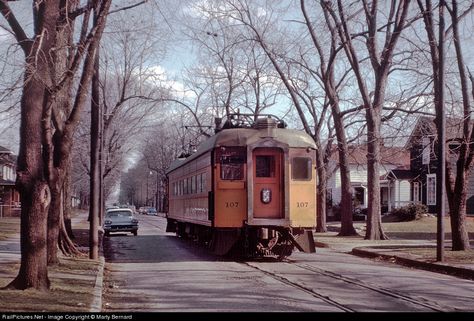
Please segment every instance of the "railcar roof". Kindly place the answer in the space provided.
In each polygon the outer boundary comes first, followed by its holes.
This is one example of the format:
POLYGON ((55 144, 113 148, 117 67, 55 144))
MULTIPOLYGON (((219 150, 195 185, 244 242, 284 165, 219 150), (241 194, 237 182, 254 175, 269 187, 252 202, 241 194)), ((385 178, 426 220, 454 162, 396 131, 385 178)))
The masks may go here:
POLYGON ((168 170, 168 173, 178 168, 192 160, 197 158, 203 154, 217 147, 226 146, 244 146, 251 145, 263 138, 271 137, 274 140, 287 145, 291 148, 307 148, 316 149, 316 145, 312 137, 305 133, 306 132, 291 129, 275 128, 262 129, 240 128, 232 128, 223 130, 212 136, 202 143, 199 146, 196 152, 185 159, 178 159, 173 162, 168 170))

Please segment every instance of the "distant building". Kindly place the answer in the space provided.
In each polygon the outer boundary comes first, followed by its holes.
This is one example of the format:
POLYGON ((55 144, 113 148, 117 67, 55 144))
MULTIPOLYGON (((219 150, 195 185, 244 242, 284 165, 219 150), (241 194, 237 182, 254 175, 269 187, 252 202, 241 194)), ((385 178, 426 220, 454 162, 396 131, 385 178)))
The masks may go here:
MULTIPOLYGON (((409 174, 410 158, 410 152, 404 148, 400 147, 393 147, 381 146, 380 180, 381 192, 380 199, 381 197, 382 212, 387 212, 394 208, 400 207, 411 202, 410 186, 411 178, 411 174, 409 174)), ((353 190, 354 207, 364 209, 368 206, 367 169, 367 145, 353 145, 348 147, 348 158, 350 171, 351 183, 353 190)), ((334 152, 329 165, 329 170, 331 173, 328 183, 328 194, 330 202, 335 205, 340 203, 341 199, 341 184, 338 153, 334 152)))
MULTIPOLYGON (((438 162, 435 153, 435 149, 436 127, 433 118, 427 117, 420 117, 415 127, 412 132, 405 148, 410 151, 411 157, 410 167, 412 178, 412 201, 416 203, 421 203, 427 205, 430 213, 436 213, 437 204, 436 203, 436 186, 438 162)), ((462 121, 450 118, 446 119, 446 137, 448 145, 451 151, 455 153, 459 140, 462 136, 462 121)), ((467 186, 467 206, 466 213, 469 215, 474 215, 474 169, 471 171, 467 186)), ((455 162, 453 166, 455 169, 455 162)))
POLYGON ((16 176, 16 161, 17 157, 13 153, 13 152, 4 147, 0 146, 0 217, 15 216, 19 216, 21 207, 20 200, 20 196, 15 186, 16 176))

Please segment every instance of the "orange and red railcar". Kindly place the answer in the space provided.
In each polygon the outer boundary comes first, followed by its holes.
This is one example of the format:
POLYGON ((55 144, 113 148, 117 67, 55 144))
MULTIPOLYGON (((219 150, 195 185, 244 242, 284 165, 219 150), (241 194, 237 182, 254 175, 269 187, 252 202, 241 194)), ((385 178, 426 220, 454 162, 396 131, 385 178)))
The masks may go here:
MULTIPOLYGON (((276 255, 281 258, 290 255, 295 247, 302 251, 314 252, 315 248, 312 233, 316 220, 316 197, 315 144, 312 138, 304 132, 285 128, 284 123, 273 117, 267 116, 263 118, 257 118, 252 125, 243 126, 240 121, 238 126, 229 121, 226 126, 201 144, 195 153, 186 158, 176 160, 168 170, 168 196, 167 231, 176 232, 179 236, 195 238, 205 243, 218 255, 233 253, 249 256, 264 255, 276 255)), ((233 115, 234 119, 239 119, 242 115, 233 115)))

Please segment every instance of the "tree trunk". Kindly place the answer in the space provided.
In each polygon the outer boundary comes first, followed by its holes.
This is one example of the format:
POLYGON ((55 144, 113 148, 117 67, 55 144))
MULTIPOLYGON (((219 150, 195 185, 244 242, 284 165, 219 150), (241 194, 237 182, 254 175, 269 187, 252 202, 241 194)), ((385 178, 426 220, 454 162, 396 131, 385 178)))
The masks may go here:
MULTIPOLYGON (((40 290, 49 289, 50 283, 47 270, 47 248, 46 244, 47 228, 47 216, 49 204, 51 198, 49 188, 44 178, 43 167, 44 169, 42 150, 42 124, 41 126, 44 92, 44 82, 35 76, 38 67, 34 66, 31 58, 25 72, 21 108, 20 145, 17 170, 17 187, 20 192, 21 205, 21 264, 18 276, 7 286, 10 288, 21 289, 34 288, 40 290)), ((43 61, 39 59, 38 64, 43 61)))
POLYGON ((324 161, 323 150, 322 152, 320 144, 318 144, 318 149, 316 152, 316 162, 318 178, 317 191, 317 211, 316 232, 327 232, 326 219, 327 212, 326 214, 327 180, 327 173, 324 161))
POLYGON ((36 181, 31 188, 24 186, 21 191, 21 201, 22 205, 21 210, 21 264, 18 276, 6 287, 23 290, 29 288, 34 288, 38 290, 49 290, 50 284, 47 268, 47 249, 46 245, 47 225, 47 216, 50 199, 50 194, 48 186, 45 181, 36 181))
POLYGON ((59 227, 60 221, 60 217, 59 212, 61 209, 61 189, 58 185, 57 179, 50 185, 51 195, 51 203, 48 214, 48 224, 47 247, 48 265, 54 265, 59 263, 58 254, 59 227))
POLYGON ((64 202, 65 198, 64 197, 64 192, 62 192, 60 197, 61 201, 60 208, 61 208, 59 222, 60 222, 59 229, 59 235, 58 244, 61 251, 64 255, 69 256, 76 256, 82 254, 76 246, 69 236, 69 232, 67 231, 67 227, 65 223, 65 204, 69 202, 64 202))
POLYGON ((383 240, 387 238, 382 228, 381 219, 380 192, 380 172, 379 168, 380 164, 380 117, 377 112, 377 111, 372 108, 367 110, 367 116, 368 148, 367 160, 368 190, 368 200, 367 225, 365 239, 372 240, 383 240))
POLYGON ((346 138, 343 121, 339 111, 337 103, 332 104, 334 125, 336 133, 339 159, 339 165, 341 181, 341 201, 340 205, 341 215, 341 229, 339 235, 342 236, 348 236, 357 235, 357 233, 353 226, 352 189, 350 175, 350 169, 346 151, 348 151, 346 138))
POLYGON ((72 228, 72 224, 71 220, 72 214, 72 206, 71 202, 72 198, 71 187, 71 161, 69 161, 68 167, 66 171, 64 184, 63 191, 63 208, 64 210, 63 214, 65 229, 68 237, 72 240, 76 239, 75 238, 72 228))
POLYGON ((454 200, 456 204, 455 208, 450 208, 450 217, 452 236, 452 251, 464 251, 470 249, 470 243, 466 223, 466 193, 461 193, 460 195, 456 195, 454 200))
MULTIPOLYGON (((458 14, 458 2, 453 0, 451 9, 449 12, 451 16, 455 48, 461 88, 463 108, 463 139, 460 147, 458 151, 458 159, 456 165, 456 182, 454 188, 454 201, 449 203, 450 209, 452 240, 452 250, 457 251, 470 250, 469 236, 466 225, 466 201, 468 188, 467 183, 471 174, 473 158, 472 157, 474 149, 474 126, 472 123, 472 104, 470 100, 468 78, 468 74, 471 82, 471 90, 472 98, 474 98, 474 79, 471 72, 466 72, 466 65, 464 61, 461 38, 459 34, 459 23, 462 18, 458 14)), ((446 164, 446 181, 450 181, 451 177, 448 173, 448 161, 446 164)), ((448 194, 453 192, 448 184, 446 184, 448 194)))
MULTIPOLYGON (((466 223, 466 212, 467 190, 467 186, 468 178, 464 169, 464 157, 459 157, 456 170, 456 180, 454 186, 454 193, 448 193, 452 200, 448 202, 449 206, 452 240, 452 251, 462 251, 470 249, 470 243, 466 223)), ((447 169, 446 174, 448 183, 451 179, 452 173, 447 163, 447 169)), ((449 188, 447 185, 447 189, 449 192, 449 188)), ((461 148, 462 151, 465 148, 461 148)))
POLYGON ((46 86, 51 85, 50 62, 50 56, 43 53, 50 53, 55 43, 56 30, 55 25, 58 15, 58 7, 59 1, 38 2, 38 12, 42 12, 35 21, 35 37, 31 45, 22 44, 25 54, 25 67, 23 88, 21 104, 20 146, 17 164, 17 187, 20 192, 22 205, 21 212, 21 263, 18 275, 7 287, 21 289, 34 288, 40 290, 47 290, 50 286, 47 268, 47 219, 51 196, 45 173, 46 167, 45 161, 47 149, 43 144, 44 135, 43 118, 47 100, 46 86))

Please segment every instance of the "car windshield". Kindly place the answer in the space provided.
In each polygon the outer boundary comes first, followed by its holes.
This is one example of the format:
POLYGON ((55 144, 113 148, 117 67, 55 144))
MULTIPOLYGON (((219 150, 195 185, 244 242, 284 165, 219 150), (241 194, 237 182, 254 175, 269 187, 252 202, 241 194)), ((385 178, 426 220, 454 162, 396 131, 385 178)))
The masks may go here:
POLYGON ((105 215, 108 217, 123 217, 132 216, 132 214, 128 211, 112 211, 114 212, 109 212, 105 215))

